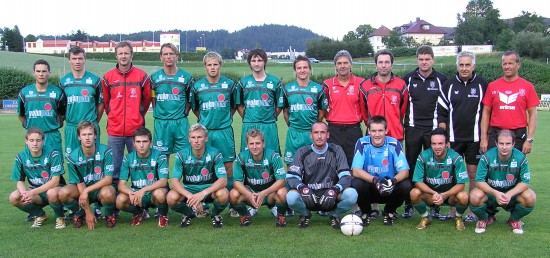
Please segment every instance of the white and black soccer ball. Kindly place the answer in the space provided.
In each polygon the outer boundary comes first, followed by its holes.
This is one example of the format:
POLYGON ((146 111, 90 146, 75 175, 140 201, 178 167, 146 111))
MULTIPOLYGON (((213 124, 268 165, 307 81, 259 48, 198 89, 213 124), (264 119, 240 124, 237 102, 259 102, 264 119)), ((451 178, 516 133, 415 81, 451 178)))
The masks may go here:
POLYGON ((341 231, 344 235, 351 236, 359 235, 362 232, 363 228, 363 223, 360 217, 356 215, 352 214, 351 214, 344 216, 341 221, 340 226, 341 231))

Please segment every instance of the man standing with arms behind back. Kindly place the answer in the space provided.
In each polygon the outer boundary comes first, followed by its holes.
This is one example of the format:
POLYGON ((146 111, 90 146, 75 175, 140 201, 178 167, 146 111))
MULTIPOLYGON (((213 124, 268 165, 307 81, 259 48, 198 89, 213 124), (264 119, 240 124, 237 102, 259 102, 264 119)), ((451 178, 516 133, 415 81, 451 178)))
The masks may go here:
POLYGON ((352 58, 350 53, 345 50, 341 50, 334 56, 334 63, 337 75, 324 81, 323 85, 327 100, 329 109, 326 119, 328 122, 328 128, 331 136, 327 141, 341 146, 346 156, 348 166, 350 166, 353 159, 355 143, 358 139, 362 137, 361 125, 362 117, 365 112, 365 104, 363 99, 360 95, 360 83, 365 79, 352 74, 352 58))
MULTIPOLYGON (((417 159, 422 150, 429 149, 432 130, 438 127, 437 115, 437 102, 440 89, 443 83, 447 80, 447 76, 435 70, 433 66, 435 59, 432 47, 424 45, 419 47, 416 52, 418 68, 404 76, 409 94, 409 98, 404 120, 405 132, 405 150, 407 161, 411 169, 408 180, 412 180, 417 159)), ((410 198, 406 198, 403 218, 408 218, 414 216, 414 210, 411 204, 410 198)))
POLYGON ((114 169, 113 178, 113 184, 118 184, 120 169, 124 153, 124 146, 130 152, 134 151, 133 142, 133 132, 138 128, 145 125, 144 117, 151 103, 151 94, 150 79, 144 71, 132 65, 133 51, 132 47, 129 43, 124 41, 117 44, 115 48, 116 56, 118 62, 115 68, 109 71, 104 75, 104 79, 102 87, 104 99, 104 103, 105 111, 108 116, 107 126, 108 140, 108 146, 112 149, 114 169))
POLYGON ((531 153, 537 121, 537 111, 536 107, 540 104, 537 94, 532 83, 520 77, 518 73, 521 64, 519 54, 512 51, 508 51, 502 54, 502 67, 504 76, 490 83, 487 89, 487 93, 482 100, 484 104, 481 125, 481 137, 480 148, 483 153, 489 149, 496 146, 496 136, 498 132, 503 129, 508 129, 513 131, 515 135, 515 147, 525 154, 531 153))

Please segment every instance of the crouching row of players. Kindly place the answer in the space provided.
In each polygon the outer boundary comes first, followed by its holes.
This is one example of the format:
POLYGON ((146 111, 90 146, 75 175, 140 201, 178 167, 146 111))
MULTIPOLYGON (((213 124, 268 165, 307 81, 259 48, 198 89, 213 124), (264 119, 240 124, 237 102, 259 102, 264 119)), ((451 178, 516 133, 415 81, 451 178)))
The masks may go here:
POLYGON ((461 217, 470 202, 471 209, 479 218, 475 232, 482 233, 495 218, 487 216, 487 209, 494 210, 499 206, 511 211, 509 223, 515 233, 523 233, 520 219, 532 210, 536 198, 534 192, 529 189, 529 168, 525 156, 513 148, 513 132, 503 129, 497 139, 497 147, 484 154, 479 165, 476 179, 478 187, 468 195, 463 190, 467 177, 462 159, 456 152, 446 147, 448 141, 444 130, 436 129, 432 134, 432 149, 426 150, 419 156, 413 180, 416 186, 413 190, 407 179, 409 169, 399 142, 386 136, 387 124, 383 117, 375 116, 368 121, 368 135, 358 140, 353 163, 353 180, 342 149, 337 145, 326 143, 329 136, 327 125, 319 121, 312 126, 310 133, 313 144, 299 148, 286 174, 279 154, 265 148, 263 133, 255 128, 247 132, 247 150, 241 152, 234 164, 234 188, 230 191, 226 188, 227 180, 221 154, 215 149, 207 145, 208 133, 205 127, 199 124, 191 126, 189 132, 190 146, 176 153, 176 159, 171 181, 172 190, 168 189, 168 162, 166 156, 151 148, 151 132, 145 128, 138 129, 134 134, 135 151, 124 157, 119 184, 112 184, 112 152, 107 146, 96 143, 96 127, 91 123, 83 121, 77 128, 81 147, 68 157, 69 184, 64 187, 62 159, 57 151, 43 148, 44 134, 37 128, 28 129, 26 136, 27 149, 17 155, 11 178, 17 182, 17 190, 10 195, 10 203, 36 217, 32 227, 40 227, 48 218, 43 209, 48 203, 56 214, 56 228, 65 228, 63 206, 73 211, 75 227, 80 227, 85 223, 92 230, 96 222, 89 203, 100 202, 105 209, 107 227, 114 227, 116 223, 115 208, 133 213, 132 226, 141 224, 143 208, 154 207, 159 209, 159 227, 168 226, 168 207, 182 214, 181 227, 188 227, 196 212, 203 209, 202 202, 214 203, 211 215, 213 227, 223 227, 223 219, 220 214, 230 202, 240 215, 240 226, 249 226, 252 218, 245 205, 258 208, 262 205, 277 206, 276 227, 285 227, 287 206, 301 214, 299 227, 308 228, 312 210, 327 211, 330 215, 330 223, 333 228, 339 228, 339 215, 348 211, 357 203, 361 210, 364 227, 370 223, 368 216, 371 203, 384 203, 384 225, 394 225, 396 209, 403 203, 406 195, 410 194, 412 202, 422 216, 418 229, 424 229, 431 223, 426 206, 447 204, 456 207, 456 229, 465 230, 461 217), (25 177, 31 186, 25 187, 25 177), (126 186, 131 179, 131 187, 126 186))

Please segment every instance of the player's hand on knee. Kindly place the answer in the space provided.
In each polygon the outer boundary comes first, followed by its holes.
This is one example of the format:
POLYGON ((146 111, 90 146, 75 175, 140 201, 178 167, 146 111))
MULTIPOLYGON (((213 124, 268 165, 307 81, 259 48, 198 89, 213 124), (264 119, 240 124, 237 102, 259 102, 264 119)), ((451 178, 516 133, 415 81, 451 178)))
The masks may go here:
POLYGON ((337 186, 333 186, 333 187, 326 189, 322 196, 321 197, 319 203, 320 204, 322 209, 325 210, 332 210, 336 204, 337 198, 340 192, 340 190, 337 186))
POLYGON ((308 185, 302 184, 298 186, 297 189, 300 194, 302 198, 302 200, 306 206, 306 207, 311 208, 315 207, 316 203, 316 198, 314 194, 309 187, 306 186, 308 185))

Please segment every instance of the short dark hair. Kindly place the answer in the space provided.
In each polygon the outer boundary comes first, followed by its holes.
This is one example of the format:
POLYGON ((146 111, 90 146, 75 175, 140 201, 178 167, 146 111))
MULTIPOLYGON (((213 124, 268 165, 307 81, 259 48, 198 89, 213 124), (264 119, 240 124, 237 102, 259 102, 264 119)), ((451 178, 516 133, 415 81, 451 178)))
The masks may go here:
POLYGON ((378 51, 375 55, 374 60, 375 58, 375 63, 377 63, 377 60, 380 55, 388 55, 390 56, 391 64, 393 64, 394 60, 394 56, 392 52, 390 50, 385 49, 378 51))
POLYGON ((36 61, 35 62, 33 66, 33 71, 35 70, 37 65, 46 65, 49 72, 50 70, 50 65, 47 61, 43 59, 40 59, 36 61))
POLYGON ((503 129, 499 131, 498 131, 496 139, 497 144, 498 142, 498 138, 502 136, 503 137, 510 137, 512 138, 512 142, 515 142, 515 133, 512 131, 507 129, 503 129))
POLYGON ((372 116, 372 117, 368 119, 367 124, 367 128, 370 129, 371 124, 383 124, 385 129, 387 129, 387 120, 382 116, 372 116))
POLYGON ((297 62, 304 61, 306 61, 307 62, 310 69, 311 69, 311 63, 309 59, 306 56, 300 55, 296 57, 293 63, 293 67, 294 71, 296 70, 296 66, 297 62))
POLYGON ((90 127, 92 127, 94 131, 94 133, 97 137, 98 132, 97 128, 92 122, 85 120, 84 120, 80 122, 77 127, 77 135, 80 135, 80 131, 85 128, 90 127))
POLYGON ((39 128, 34 126, 28 129, 27 130, 25 135, 25 139, 28 139, 28 135, 29 136, 34 133, 35 133, 40 135, 42 140, 44 140, 45 136, 44 132, 39 128))
POLYGON ((502 59, 507 56, 509 56, 514 55, 516 59, 516 63, 520 63, 520 57, 518 53, 514 51, 507 51, 502 54, 502 59))
POLYGON ((248 144, 248 139, 251 138, 260 137, 261 141, 264 142, 265 142, 264 133, 260 130, 256 128, 252 128, 246 132, 246 141, 248 144))
POLYGON ((69 52, 68 59, 70 59, 71 55, 72 53, 72 55, 76 55, 82 53, 84 54, 84 58, 86 58, 86 53, 84 49, 79 46, 75 46, 71 48, 70 48, 68 52, 69 52))
POLYGON ((434 54, 433 49, 431 46, 425 45, 423 45, 419 47, 416 52, 416 57, 417 57, 422 54, 428 54, 433 58, 434 58, 434 54))
POLYGON ((255 56, 257 56, 261 58, 264 62, 264 68, 265 70, 268 60, 267 54, 265 50, 260 48, 256 48, 258 49, 254 49, 249 52, 247 58, 247 62, 250 67, 251 63, 251 59, 255 56))
POLYGON ((139 127, 134 131, 133 135, 134 141, 136 136, 147 136, 150 142, 151 140, 152 142, 152 135, 150 130, 145 127, 139 127))
POLYGON ((445 143, 449 142, 447 133, 445 129, 439 127, 435 129, 431 132, 431 136, 438 135, 443 135, 445 138, 445 143))

